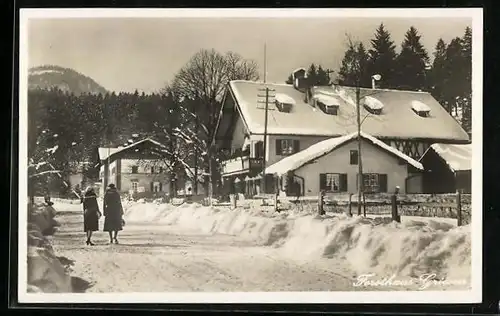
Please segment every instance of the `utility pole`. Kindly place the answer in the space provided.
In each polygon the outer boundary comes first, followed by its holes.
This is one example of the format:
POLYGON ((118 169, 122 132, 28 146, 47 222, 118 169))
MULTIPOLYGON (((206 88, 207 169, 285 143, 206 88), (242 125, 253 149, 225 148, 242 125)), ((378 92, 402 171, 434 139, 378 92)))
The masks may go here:
MULTIPOLYGON (((267 128, 268 122, 269 100, 269 96, 270 98, 269 92, 274 90, 269 89, 267 86, 263 89, 259 89, 259 91, 265 91, 265 96, 259 95, 259 97, 263 97, 266 99, 263 101, 258 100, 258 103, 265 103, 265 109, 264 107, 265 112, 264 127, 264 139, 263 146, 264 156, 262 162, 262 174, 261 185, 263 193, 267 193, 266 184, 266 175, 265 171, 266 167, 267 145, 267 128)), ((265 42, 264 44, 264 84, 266 84, 267 70, 267 47, 265 42)))
POLYGON ((266 184, 265 177, 266 161, 267 145, 268 147, 267 140, 267 136, 268 118, 269 106, 270 98, 274 98, 274 95, 270 95, 270 92, 274 92, 275 90, 274 89, 270 89, 267 87, 263 89, 258 89, 261 91, 265 91, 265 95, 258 95, 259 97, 263 97, 266 99, 263 101, 259 100, 258 103, 263 103, 265 104, 264 111, 265 109, 264 128, 264 140, 263 144, 264 156, 262 162, 263 177, 261 182, 262 184, 262 189, 265 194, 266 190, 266 184))
POLYGON ((363 170, 362 165, 361 144, 362 140, 361 135, 361 129, 360 106, 360 92, 359 81, 356 86, 356 98, 357 120, 357 129, 358 151, 358 216, 362 215, 361 214, 362 207, 361 205, 363 193, 363 170))
MULTIPOLYGON (((198 195, 198 149, 197 144, 195 144, 194 149, 194 172, 193 189, 193 193, 194 195, 198 195)), ((195 106, 193 101, 192 113, 195 114, 195 137, 198 137, 199 127, 198 115, 195 112, 195 106)), ((199 101, 197 97, 195 102, 199 101)))

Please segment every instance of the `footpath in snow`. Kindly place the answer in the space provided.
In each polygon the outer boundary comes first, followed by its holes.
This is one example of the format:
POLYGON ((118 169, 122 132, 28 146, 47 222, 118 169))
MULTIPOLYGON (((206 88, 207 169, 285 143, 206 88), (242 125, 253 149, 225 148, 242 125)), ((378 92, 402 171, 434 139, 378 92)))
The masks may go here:
POLYGON ((211 234, 229 234, 253 241, 263 246, 275 247, 283 255, 306 261, 322 258, 330 258, 345 260, 354 272, 361 274, 375 274, 381 278, 387 278, 396 275, 402 278, 417 278, 427 274, 435 275, 434 279, 465 281, 470 282, 471 268, 471 246, 470 225, 457 227, 454 220, 438 218, 402 217, 402 223, 392 222, 390 218, 377 217, 367 218, 356 216, 350 217, 341 214, 320 216, 289 211, 285 213, 267 213, 256 207, 248 209, 239 208, 234 210, 228 208, 204 207, 195 203, 178 206, 156 203, 145 203, 140 201, 128 203, 125 215, 126 222, 151 223, 211 234))

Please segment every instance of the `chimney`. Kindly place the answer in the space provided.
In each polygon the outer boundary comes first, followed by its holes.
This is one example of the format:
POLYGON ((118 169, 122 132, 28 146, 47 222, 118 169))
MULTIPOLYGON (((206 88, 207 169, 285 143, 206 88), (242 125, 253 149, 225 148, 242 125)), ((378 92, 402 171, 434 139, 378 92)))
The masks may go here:
POLYGON ((292 72, 293 84, 294 88, 298 90, 298 91, 305 92, 309 87, 307 76, 305 68, 298 68, 292 72))

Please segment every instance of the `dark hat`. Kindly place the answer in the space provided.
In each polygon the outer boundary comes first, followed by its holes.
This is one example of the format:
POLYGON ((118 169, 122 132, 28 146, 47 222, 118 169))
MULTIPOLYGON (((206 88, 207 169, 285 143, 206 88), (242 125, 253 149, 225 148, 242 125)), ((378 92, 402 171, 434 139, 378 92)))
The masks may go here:
POLYGON ((115 185, 112 183, 108 185, 108 188, 115 188, 115 185))

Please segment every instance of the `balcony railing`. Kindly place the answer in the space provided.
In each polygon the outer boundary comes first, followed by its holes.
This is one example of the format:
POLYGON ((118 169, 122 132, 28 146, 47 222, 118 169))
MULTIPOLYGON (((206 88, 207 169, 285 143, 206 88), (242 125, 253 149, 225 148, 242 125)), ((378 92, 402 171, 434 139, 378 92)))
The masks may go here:
POLYGON ((226 160, 222 162, 222 175, 237 174, 244 173, 252 171, 260 171, 262 168, 262 158, 253 158, 246 156, 226 160))

